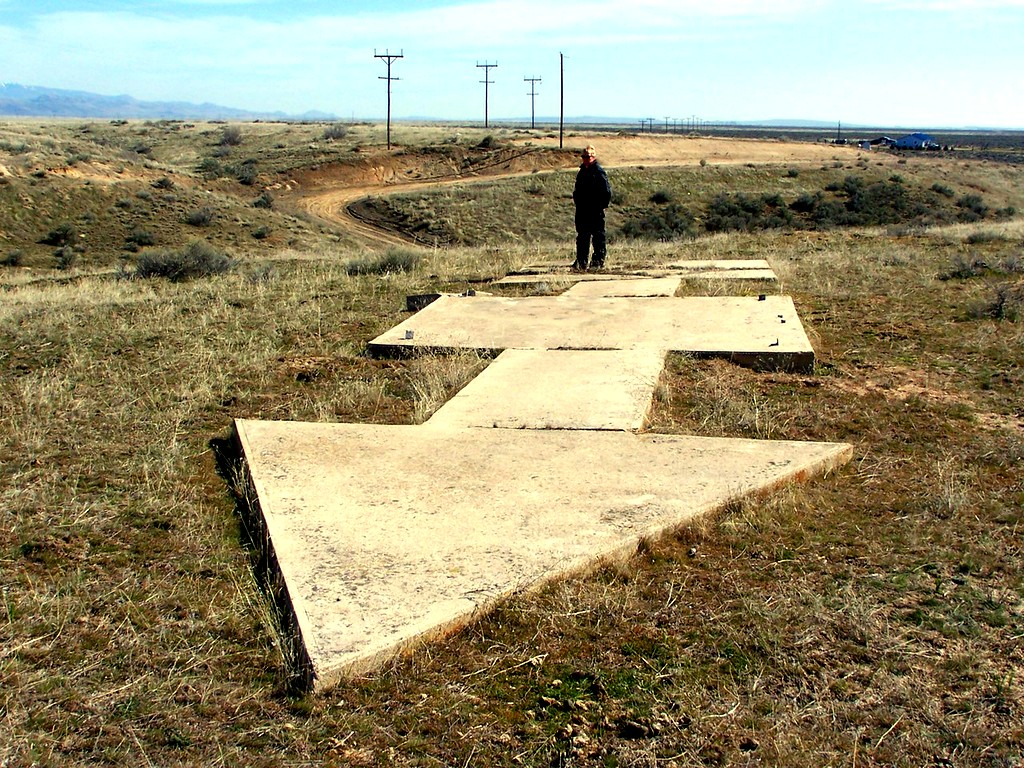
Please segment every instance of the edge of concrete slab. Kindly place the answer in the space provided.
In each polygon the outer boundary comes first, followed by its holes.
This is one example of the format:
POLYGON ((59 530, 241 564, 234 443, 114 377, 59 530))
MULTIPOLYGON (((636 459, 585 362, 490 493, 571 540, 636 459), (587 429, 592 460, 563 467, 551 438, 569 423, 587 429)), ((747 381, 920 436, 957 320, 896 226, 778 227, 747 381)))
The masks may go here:
POLYGON ((269 598, 276 622, 275 629, 291 687, 300 690, 314 689, 317 677, 314 663, 307 649, 305 638, 309 636, 311 623, 301 605, 297 605, 289 588, 287 575, 278 557, 273 542, 273 527, 263 509, 260 498, 266 498, 266 489, 261 478, 257 478, 251 470, 249 460, 252 450, 245 428, 247 420, 233 419, 232 435, 237 453, 236 464, 237 476, 235 480, 240 515, 246 542, 256 556, 252 564, 254 574, 265 596, 269 598))

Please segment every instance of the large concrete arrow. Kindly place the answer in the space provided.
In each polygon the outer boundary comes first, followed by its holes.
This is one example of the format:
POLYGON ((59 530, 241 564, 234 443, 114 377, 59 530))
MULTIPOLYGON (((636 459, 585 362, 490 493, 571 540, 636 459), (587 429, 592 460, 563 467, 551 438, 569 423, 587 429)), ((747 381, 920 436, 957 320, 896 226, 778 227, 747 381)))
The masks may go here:
POLYGON ((849 445, 727 439, 607 432, 240 421, 234 423, 259 504, 255 514, 267 560, 274 566, 291 613, 302 674, 319 688, 370 668, 426 638, 454 630, 500 599, 552 579, 593 567, 604 558, 632 552, 642 538, 656 536, 736 499, 832 469, 850 458, 849 445))

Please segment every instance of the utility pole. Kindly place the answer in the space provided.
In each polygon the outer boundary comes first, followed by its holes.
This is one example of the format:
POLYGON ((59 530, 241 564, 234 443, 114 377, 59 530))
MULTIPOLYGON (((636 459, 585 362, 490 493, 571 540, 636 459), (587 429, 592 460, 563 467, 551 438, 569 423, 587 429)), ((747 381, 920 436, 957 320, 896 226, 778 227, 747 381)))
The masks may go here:
POLYGON ((529 94, 531 97, 531 129, 535 129, 535 97, 537 94, 535 85, 543 80, 539 77, 533 78, 528 77, 524 77, 524 81, 531 83, 531 90, 529 94))
POLYGON ((559 129, 559 146, 561 150, 564 146, 564 112, 565 90, 564 63, 564 54, 560 52, 560 106, 559 129))
POLYGON ((489 86, 493 81, 489 80, 490 69, 498 67, 498 63, 490 64, 485 62, 484 64, 477 63, 477 67, 485 70, 484 80, 482 82, 485 86, 485 128, 489 127, 489 117, 488 112, 489 106, 489 86))
POLYGON ((400 79, 391 77, 391 69, 392 63, 396 60, 404 57, 404 51, 397 54, 390 54, 389 50, 386 50, 385 54, 378 54, 375 49, 374 57, 380 59, 386 63, 387 67, 387 76, 378 78, 387 81, 387 149, 391 150, 391 98, 392 92, 391 85, 392 81, 400 79))

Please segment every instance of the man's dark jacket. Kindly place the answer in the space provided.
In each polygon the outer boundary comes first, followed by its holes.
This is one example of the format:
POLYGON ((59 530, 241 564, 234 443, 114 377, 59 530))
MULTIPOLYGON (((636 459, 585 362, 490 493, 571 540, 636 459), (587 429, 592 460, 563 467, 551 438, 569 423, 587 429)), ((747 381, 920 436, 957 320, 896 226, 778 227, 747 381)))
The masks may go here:
POLYGON ((576 178, 573 194, 573 199, 577 210, 589 212, 604 210, 610 204, 611 196, 611 186, 607 174, 597 161, 589 165, 581 165, 576 178))

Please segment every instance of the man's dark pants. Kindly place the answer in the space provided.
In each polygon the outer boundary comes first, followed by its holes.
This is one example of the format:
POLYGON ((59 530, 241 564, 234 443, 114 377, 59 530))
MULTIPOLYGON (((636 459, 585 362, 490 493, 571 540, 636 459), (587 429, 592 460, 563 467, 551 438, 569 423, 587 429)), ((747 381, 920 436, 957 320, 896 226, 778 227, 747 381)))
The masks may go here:
POLYGON ((604 209, 588 210, 582 210, 577 208, 575 216, 575 225, 577 233, 576 246, 576 266, 581 269, 594 268, 602 268, 605 261, 606 249, 605 214, 604 209), (589 259, 591 241, 593 245, 593 262, 589 259))

